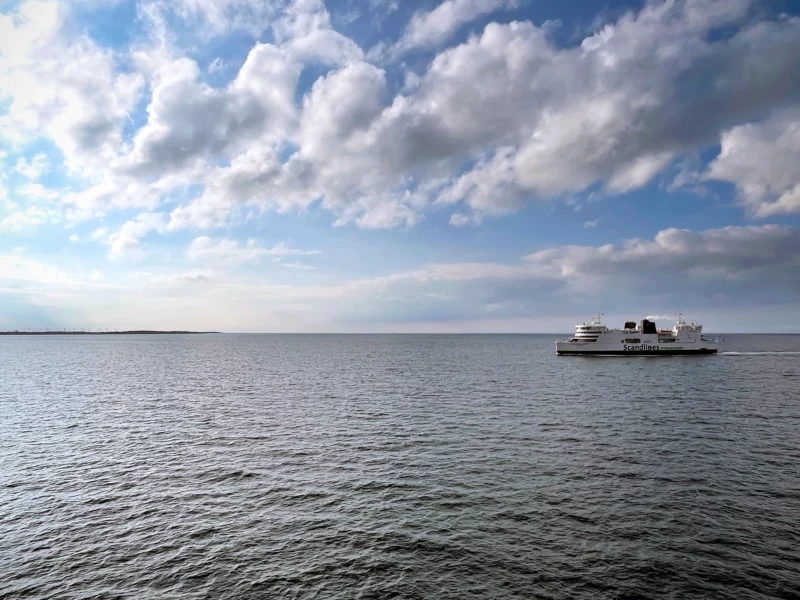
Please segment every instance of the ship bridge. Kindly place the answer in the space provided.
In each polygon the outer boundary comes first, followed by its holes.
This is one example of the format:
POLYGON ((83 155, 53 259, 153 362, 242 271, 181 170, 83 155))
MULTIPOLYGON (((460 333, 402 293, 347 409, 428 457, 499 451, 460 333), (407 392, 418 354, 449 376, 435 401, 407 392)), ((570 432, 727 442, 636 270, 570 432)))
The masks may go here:
POLYGON ((575 334, 571 341, 592 342, 596 342, 600 335, 609 330, 601 321, 601 316, 599 313, 590 321, 575 326, 575 334))
POLYGON ((702 332, 702 325, 692 322, 691 324, 687 324, 683 318, 682 314, 679 314, 677 321, 673 328, 673 332, 677 335, 679 332, 700 333, 702 332))

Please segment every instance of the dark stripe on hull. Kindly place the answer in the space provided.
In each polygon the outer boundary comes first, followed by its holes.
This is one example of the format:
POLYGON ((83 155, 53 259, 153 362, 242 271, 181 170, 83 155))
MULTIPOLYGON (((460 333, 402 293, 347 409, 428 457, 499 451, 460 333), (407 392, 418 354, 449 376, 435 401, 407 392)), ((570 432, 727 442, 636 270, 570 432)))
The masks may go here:
POLYGON ((557 351, 558 355, 590 356, 595 355, 635 356, 664 356, 687 355, 702 355, 715 354, 719 351, 716 349, 697 349, 695 350, 659 351, 631 351, 615 350, 593 351, 572 351, 568 350, 562 351, 557 351))

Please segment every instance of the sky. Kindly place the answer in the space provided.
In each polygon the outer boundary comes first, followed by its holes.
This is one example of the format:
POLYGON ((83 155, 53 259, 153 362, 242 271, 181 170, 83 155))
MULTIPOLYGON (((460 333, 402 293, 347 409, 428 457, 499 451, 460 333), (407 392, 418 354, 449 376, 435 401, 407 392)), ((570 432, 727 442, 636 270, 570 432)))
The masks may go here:
POLYGON ((0 0, 0 329, 78 328, 216 330, 238 332, 563 332, 601 311, 609 324, 678 312, 716 332, 800 332, 800 0, 443 0, 0 0))

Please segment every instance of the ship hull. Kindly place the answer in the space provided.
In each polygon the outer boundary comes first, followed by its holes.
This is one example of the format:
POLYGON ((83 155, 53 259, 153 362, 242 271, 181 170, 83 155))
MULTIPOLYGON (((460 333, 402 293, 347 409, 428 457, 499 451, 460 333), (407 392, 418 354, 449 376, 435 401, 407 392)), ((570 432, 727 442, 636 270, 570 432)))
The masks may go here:
POLYGON ((702 355, 715 354, 718 350, 717 344, 709 340, 699 339, 697 335, 690 339, 683 339, 677 338, 669 342, 660 341, 656 335, 638 334, 628 342, 612 329, 599 335, 597 341, 589 342, 580 340, 556 342, 556 350, 558 355, 602 355, 637 356, 663 356, 702 355))
POLYGON ((626 351, 621 349, 617 350, 557 350, 557 355, 570 356, 669 356, 692 355, 704 355, 715 354, 719 351, 714 348, 702 348, 700 349, 668 350, 646 350, 626 351))

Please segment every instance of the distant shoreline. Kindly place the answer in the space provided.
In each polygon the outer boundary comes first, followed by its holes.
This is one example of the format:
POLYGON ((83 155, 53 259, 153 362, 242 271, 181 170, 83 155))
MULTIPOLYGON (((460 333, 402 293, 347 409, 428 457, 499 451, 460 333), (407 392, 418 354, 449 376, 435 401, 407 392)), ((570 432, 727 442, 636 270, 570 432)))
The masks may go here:
POLYGON ((55 330, 51 331, 0 331, 0 335, 9 336, 53 335, 175 335, 179 334, 198 335, 220 333, 213 331, 177 331, 141 330, 111 331, 60 331, 55 330))

